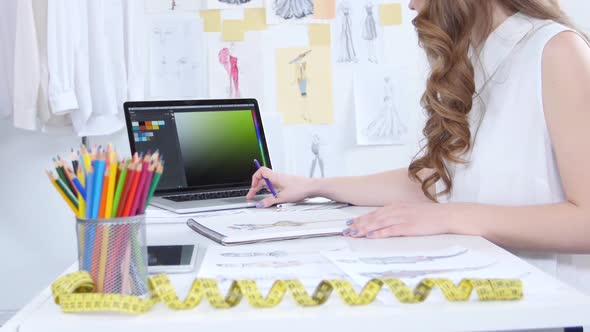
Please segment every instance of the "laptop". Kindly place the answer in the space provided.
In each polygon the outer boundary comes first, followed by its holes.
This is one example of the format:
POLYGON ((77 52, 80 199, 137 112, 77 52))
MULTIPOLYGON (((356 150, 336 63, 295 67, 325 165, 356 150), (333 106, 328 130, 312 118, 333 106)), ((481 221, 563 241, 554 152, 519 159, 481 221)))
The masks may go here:
POLYGON ((262 166, 272 167, 263 128, 258 104, 255 99, 230 99, 226 100, 154 101, 124 103, 124 109, 131 152, 145 153, 159 151, 165 162, 165 169, 151 202, 154 206, 178 213, 189 213, 255 207, 257 201, 263 198, 268 194, 259 193, 254 201, 249 201, 244 198, 251 186, 251 178, 256 170, 254 163, 255 158, 262 166))

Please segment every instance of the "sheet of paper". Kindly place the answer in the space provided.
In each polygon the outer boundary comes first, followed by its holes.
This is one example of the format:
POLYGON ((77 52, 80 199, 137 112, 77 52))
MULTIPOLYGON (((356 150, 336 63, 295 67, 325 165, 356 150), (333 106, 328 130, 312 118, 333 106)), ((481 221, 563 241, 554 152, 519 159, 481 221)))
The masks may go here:
POLYGON ((389 26, 400 25, 403 23, 402 14, 402 7, 401 3, 385 3, 380 5, 379 9, 379 13, 381 25, 385 26, 389 26))
POLYGON ((333 122, 333 101, 332 78, 331 52, 329 47, 310 47, 308 48, 289 48, 276 50, 276 71, 278 111, 283 114, 284 124, 288 125, 299 124, 328 124, 333 122))
POLYGON ((336 5, 335 4, 335 0, 314 0, 314 13, 313 17, 317 19, 333 19, 335 16, 336 5))
POLYGON ((331 24, 309 24, 308 26, 309 36, 309 40, 310 46, 331 46, 331 24))
POLYGON ((204 25, 204 32, 221 32, 222 28, 221 11, 219 10, 205 10, 200 12, 200 15, 203 21, 204 25))
POLYGON ((384 62, 384 34, 382 26, 379 23, 378 7, 379 1, 366 1, 338 0, 336 18, 334 21, 334 38, 333 45, 336 62, 342 64, 374 64, 384 62))
POLYGON ((228 42, 244 41, 245 29, 244 24, 242 20, 224 20, 222 24, 222 40, 228 42))
POLYGON ((401 108, 399 99, 401 95, 398 91, 400 87, 400 78, 396 71, 389 67, 381 65, 365 65, 355 68, 354 81, 354 90, 356 133, 357 145, 380 145, 405 144, 408 139, 408 129, 406 117, 401 108))
POLYGON ((222 216, 215 218, 206 218, 198 220, 198 223, 209 229, 227 237, 236 242, 247 241, 254 239, 270 238, 278 236, 282 237, 287 236, 299 236, 312 234, 316 232, 341 232, 345 227, 346 221, 350 219, 349 215, 339 210, 334 209, 333 210, 301 211, 276 213, 270 210, 253 213, 242 214, 237 218, 233 216, 222 216))
POLYGON ((263 8, 248 8, 244 10, 244 24, 245 30, 250 31, 261 31, 267 29, 266 18, 266 10, 263 8))
POLYGON ((295 174, 301 176, 317 178, 341 176, 346 175, 343 161, 345 150, 345 137, 346 133, 340 130, 334 125, 296 125, 284 127, 285 144, 289 149, 285 151, 286 165, 285 171, 291 174, 295 174))
POLYGON ((320 21, 313 18, 314 12, 314 5, 313 0, 267 0, 267 8, 266 12, 267 16, 267 23, 272 25, 283 24, 305 24, 320 21))
POLYGON ((315 243, 312 248, 307 244, 299 244, 286 242, 270 244, 252 245, 245 247, 231 247, 209 246, 198 273, 198 278, 216 278, 223 290, 229 288, 232 280, 241 279, 254 279, 262 291, 268 291, 275 280, 300 279, 310 293, 323 279, 348 279, 346 275, 319 252, 337 252, 348 248, 345 239, 326 239, 320 243, 315 243))
MULTIPOLYGON (((410 287, 414 288, 423 278, 447 278, 456 283, 465 278, 498 278, 517 279, 526 275, 523 270, 513 270, 502 265, 494 257, 462 247, 455 246, 432 251, 373 252, 351 251, 327 252, 323 253, 327 258, 349 276, 360 287, 373 278, 399 278, 410 287)), ((388 290, 383 290, 378 298, 386 305, 401 305, 388 290)), ((434 291, 428 301, 444 301, 443 295, 434 291)))
POLYGON ((196 0, 145 0, 145 9, 147 13, 163 13, 186 12, 197 12, 200 8, 200 2, 196 0))
POLYGON ((150 60, 149 83, 149 94, 151 98, 172 99, 206 98, 206 62, 205 43, 201 18, 196 14, 183 14, 181 15, 157 15, 151 16, 149 32, 150 60))
POLYGON ((244 8, 260 8, 264 7, 264 0, 206 0, 207 9, 221 9, 244 8))
POLYGON ((264 98, 264 77, 261 64, 263 59, 262 48, 262 36, 258 33, 247 33, 243 42, 223 42, 216 35, 211 35, 208 40, 209 82, 209 94, 210 98, 257 98, 262 105, 264 98))

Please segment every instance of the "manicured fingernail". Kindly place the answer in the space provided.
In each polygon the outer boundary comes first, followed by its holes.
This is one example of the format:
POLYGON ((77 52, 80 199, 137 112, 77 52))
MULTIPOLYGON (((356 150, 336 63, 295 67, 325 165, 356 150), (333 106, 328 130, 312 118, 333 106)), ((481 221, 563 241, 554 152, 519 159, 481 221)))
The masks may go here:
POLYGON ((367 235, 368 238, 372 238, 376 236, 376 233, 374 232, 369 232, 367 235))
POLYGON ((265 206, 263 202, 259 202, 256 204, 256 208, 264 208, 265 206))
POLYGON ((350 220, 346 222, 346 225, 350 226, 351 225, 355 222, 352 220, 350 220))
POLYGON ((350 235, 351 230, 347 228, 347 230, 346 228, 343 232, 343 236, 347 236, 350 235))
POLYGON ((355 236, 359 234, 359 231, 358 230, 354 230, 350 232, 350 235, 355 236))

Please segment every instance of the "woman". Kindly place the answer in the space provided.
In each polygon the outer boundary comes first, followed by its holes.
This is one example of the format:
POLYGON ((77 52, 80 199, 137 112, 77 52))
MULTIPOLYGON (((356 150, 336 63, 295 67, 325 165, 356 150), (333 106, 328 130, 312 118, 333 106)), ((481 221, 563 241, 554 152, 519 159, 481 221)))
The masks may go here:
MULTIPOLYGON (((426 146, 407 168, 361 177, 310 179, 290 176, 263 169, 254 174, 249 198, 263 186, 262 176, 266 177, 281 190, 277 197, 268 197, 260 203, 260 208, 283 202, 296 201, 311 196, 321 196, 358 205, 384 206, 370 214, 349 221, 344 236, 378 238, 402 236, 417 236, 450 233, 483 236, 500 245, 513 249, 549 252, 590 253, 590 177, 584 175, 590 168, 590 141, 587 136, 590 116, 590 49, 584 38, 570 27, 556 0, 412 0, 409 7, 419 12, 414 22, 420 42, 429 59, 431 71, 421 103, 429 116, 423 131, 426 138, 426 146)), ((581 285, 582 274, 562 275, 573 266, 571 257, 536 254, 538 263, 546 270, 581 285)))

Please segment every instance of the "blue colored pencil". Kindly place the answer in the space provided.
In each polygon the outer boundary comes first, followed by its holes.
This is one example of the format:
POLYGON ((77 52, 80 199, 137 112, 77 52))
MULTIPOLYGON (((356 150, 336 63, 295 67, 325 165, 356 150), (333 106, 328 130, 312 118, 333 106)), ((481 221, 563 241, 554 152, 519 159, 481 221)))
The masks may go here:
MULTIPOLYGON (((95 227, 84 227, 85 231, 84 234, 85 238, 84 245, 84 254, 83 269, 90 272, 92 258, 92 254, 95 231, 95 227)), ((86 219, 88 220, 92 219, 92 214, 94 179, 94 173, 92 165, 91 165, 87 173, 86 178, 87 189, 86 212, 86 219)))
POLYGON ((96 163, 96 167, 94 177, 95 178, 94 183, 93 193, 92 214, 92 219, 97 219, 100 207, 100 203, 101 199, 103 182, 106 163, 104 157, 104 153, 99 152, 99 159, 95 161, 96 163))

